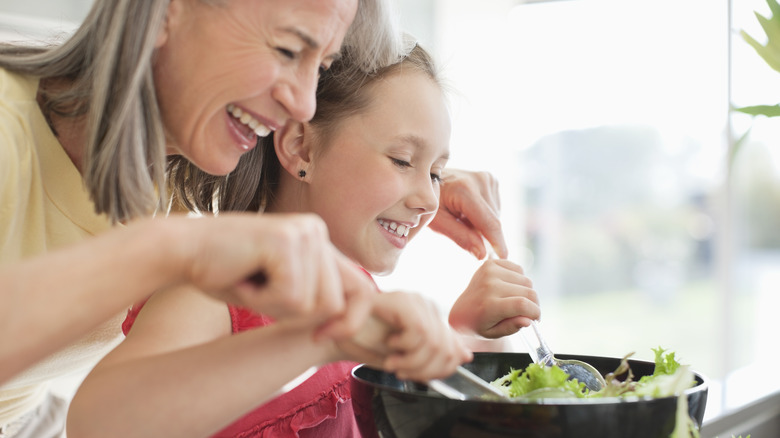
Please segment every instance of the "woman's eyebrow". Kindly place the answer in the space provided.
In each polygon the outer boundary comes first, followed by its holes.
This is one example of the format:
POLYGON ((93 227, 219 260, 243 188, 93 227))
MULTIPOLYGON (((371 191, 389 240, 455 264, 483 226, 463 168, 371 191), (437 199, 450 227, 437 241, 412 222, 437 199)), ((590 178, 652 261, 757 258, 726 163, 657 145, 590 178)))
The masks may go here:
MULTIPOLYGON (((293 27, 285 27, 280 30, 285 32, 290 33, 296 36, 300 39, 312 50, 316 50, 320 48, 320 44, 312 37, 300 29, 293 27)), ((338 60, 341 56, 341 52, 336 52, 326 56, 334 61, 338 60)))

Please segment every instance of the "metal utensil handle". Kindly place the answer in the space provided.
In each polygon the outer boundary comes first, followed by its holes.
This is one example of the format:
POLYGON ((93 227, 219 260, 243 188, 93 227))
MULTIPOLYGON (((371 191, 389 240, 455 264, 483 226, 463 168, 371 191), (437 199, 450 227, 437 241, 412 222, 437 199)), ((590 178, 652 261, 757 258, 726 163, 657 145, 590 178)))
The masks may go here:
POLYGON ((448 378, 442 379, 436 379, 429 382, 428 386, 435 391, 446 397, 459 400, 476 399, 486 396, 496 398, 506 398, 506 394, 499 389, 468 370, 462 366, 458 366, 454 374, 448 378))
MULTIPOLYGON (((532 319, 530 327, 520 329, 519 331, 528 348, 531 357, 534 363, 541 363, 550 366, 555 364, 555 360, 552 352, 544 341, 537 323, 535 320, 532 319)), ((495 260, 499 259, 494 249, 488 241, 484 238, 484 243, 487 250, 487 258, 495 260)))
POLYGON ((536 321, 532 321, 530 327, 522 328, 520 331, 525 342, 528 347, 530 355, 534 363, 539 363, 550 366, 555 364, 553 353, 547 345, 542 336, 540 330, 536 321))

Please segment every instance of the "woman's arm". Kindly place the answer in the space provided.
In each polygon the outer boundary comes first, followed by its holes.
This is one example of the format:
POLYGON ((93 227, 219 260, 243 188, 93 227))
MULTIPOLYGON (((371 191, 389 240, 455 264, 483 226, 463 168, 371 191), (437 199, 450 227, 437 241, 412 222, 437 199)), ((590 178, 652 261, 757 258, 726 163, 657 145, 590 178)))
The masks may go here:
POLYGON ((91 329, 125 309, 135 300, 142 298, 155 288, 172 280, 180 270, 161 248, 170 237, 161 221, 148 221, 120 230, 114 230, 81 244, 16 263, 0 265, 0 292, 3 302, 0 312, 0 382, 84 335, 91 329))
MULTIPOLYGON (((224 214, 217 218, 197 218, 177 217, 143 220, 125 227, 115 229, 76 245, 23 261, 0 266, 0 383, 39 360, 83 336, 99 324, 160 288, 182 284, 190 284, 224 301, 237 303, 275 317, 306 315, 316 321, 325 321, 344 312, 348 300, 359 304, 375 292, 372 282, 331 246, 324 223, 314 215, 282 215, 224 214), (265 280, 260 286, 245 279, 261 270, 265 280)), ((350 311, 368 306, 350 305, 350 311)))

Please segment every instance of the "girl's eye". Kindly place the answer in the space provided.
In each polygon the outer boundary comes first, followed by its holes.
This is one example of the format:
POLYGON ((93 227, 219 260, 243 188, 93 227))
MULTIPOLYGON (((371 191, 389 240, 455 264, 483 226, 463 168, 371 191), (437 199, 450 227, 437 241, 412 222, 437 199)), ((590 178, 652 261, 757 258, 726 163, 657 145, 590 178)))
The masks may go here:
POLYGON ((441 175, 433 173, 431 173, 430 175, 432 182, 440 184, 442 180, 442 179, 441 175))
POLYGON ((394 158, 390 158, 394 165, 395 165, 402 168, 406 168, 411 167, 411 164, 407 161, 399 159, 394 158))

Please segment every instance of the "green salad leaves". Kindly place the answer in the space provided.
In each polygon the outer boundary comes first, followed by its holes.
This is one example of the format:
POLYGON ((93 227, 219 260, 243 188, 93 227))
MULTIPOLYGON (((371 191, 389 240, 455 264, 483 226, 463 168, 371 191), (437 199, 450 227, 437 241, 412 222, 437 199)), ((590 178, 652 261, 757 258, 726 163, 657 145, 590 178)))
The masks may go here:
POLYGON ((490 383, 499 388, 512 398, 537 399, 563 398, 646 397, 653 398, 678 396, 675 428, 669 438, 699 438, 698 428, 688 414, 688 403, 683 391, 696 385, 694 374, 687 365, 681 365, 677 360, 674 353, 659 347, 654 349, 655 357, 654 373, 635 380, 627 359, 634 354, 632 353, 624 357, 616 370, 605 375, 606 386, 601 391, 589 391, 584 384, 574 379, 569 380, 569 375, 561 369, 555 366, 550 367, 538 364, 531 364, 524 370, 512 370, 506 375, 490 383))
POLYGON ((515 370, 490 383, 504 391, 509 397, 516 398, 536 399, 569 397, 584 398, 625 397, 635 396, 656 398, 679 395, 687 389, 695 385, 695 378, 689 367, 681 365, 677 360, 674 353, 660 347, 653 350, 655 354, 655 366, 653 375, 644 376, 636 381, 627 360, 633 353, 624 357, 617 369, 605 376, 606 387, 599 391, 589 391, 584 385, 575 379, 569 380, 569 376, 562 369, 538 364, 531 364, 524 370, 515 370))

